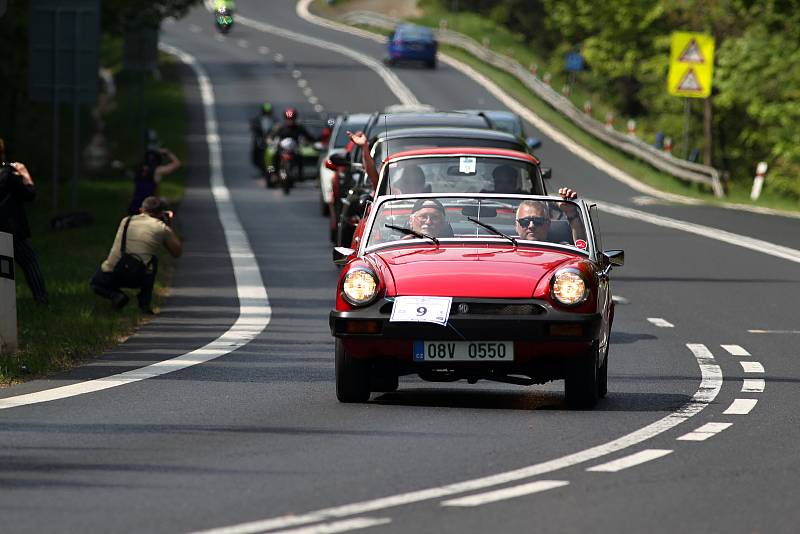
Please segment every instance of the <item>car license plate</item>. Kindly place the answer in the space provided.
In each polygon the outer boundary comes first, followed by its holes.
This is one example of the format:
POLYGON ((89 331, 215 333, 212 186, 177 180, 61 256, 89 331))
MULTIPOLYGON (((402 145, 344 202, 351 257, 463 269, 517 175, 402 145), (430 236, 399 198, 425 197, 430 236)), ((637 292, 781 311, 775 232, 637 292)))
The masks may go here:
POLYGON ((414 341, 414 361, 514 361, 514 347, 513 342, 456 341, 414 341))

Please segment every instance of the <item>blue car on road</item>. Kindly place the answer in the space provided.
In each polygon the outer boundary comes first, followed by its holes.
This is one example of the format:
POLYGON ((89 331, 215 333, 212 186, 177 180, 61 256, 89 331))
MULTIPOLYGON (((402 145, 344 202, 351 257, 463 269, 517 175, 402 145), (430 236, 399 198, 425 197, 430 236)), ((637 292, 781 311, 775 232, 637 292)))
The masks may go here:
POLYGON ((396 27, 394 31, 388 36, 388 53, 387 64, 393 65, 401 61, 421 61, 429 68, 435 68, 438 44, 431 29, 426 27, 408 24, 404 24, 396 27))

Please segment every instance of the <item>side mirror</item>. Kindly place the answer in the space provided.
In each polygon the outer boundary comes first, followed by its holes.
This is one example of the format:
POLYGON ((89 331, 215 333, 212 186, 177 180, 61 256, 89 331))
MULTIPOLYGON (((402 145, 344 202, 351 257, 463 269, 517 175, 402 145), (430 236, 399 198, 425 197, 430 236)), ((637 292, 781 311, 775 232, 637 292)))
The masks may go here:
POLYGON ((542 168, 541 171, 543 179, 547 180, 551 179, 552 175, 552 169, 550 168, 542 168))
POLYGON ((611 266, 623 266, 625 261, 624 256, 624 250, 607 250, 603 252, 603 255, 607 260, 611 266))
POLYGON ((532 150, 536 149, 541 147, 542 144, 540 139, 539 139, 535 137, 528 137, 526 140, 526 144, 529 149, 532 150))
POLYGON ((355 254, 355 250, 350 248, 342 247, 334 247, 332 254, 333 258, 333 262, 337 265, 342 266, 346 265, 350 257, 355 254))

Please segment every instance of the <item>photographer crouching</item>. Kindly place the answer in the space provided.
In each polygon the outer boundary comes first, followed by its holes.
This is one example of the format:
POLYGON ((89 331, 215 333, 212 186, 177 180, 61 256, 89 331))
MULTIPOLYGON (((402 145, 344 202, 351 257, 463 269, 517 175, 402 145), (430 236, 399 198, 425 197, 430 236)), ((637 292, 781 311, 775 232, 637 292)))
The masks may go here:
POLYGON ((162 246, 174 257, 179 257, 182 253, 182 244, 172 229, 173 213, 167 209, 160 199, 151 195, 142 201, 139 214, 126 217, 121 220, 115 239, 108 257, 96 271, 90 281, 90 285, 97 295, 110 299, 114 309, 122 309, 130 299, 120 288, 139 289, 138 298, 139 309, 144 313, 152 315, 151 301, 158 263, 158 254, 162 246))

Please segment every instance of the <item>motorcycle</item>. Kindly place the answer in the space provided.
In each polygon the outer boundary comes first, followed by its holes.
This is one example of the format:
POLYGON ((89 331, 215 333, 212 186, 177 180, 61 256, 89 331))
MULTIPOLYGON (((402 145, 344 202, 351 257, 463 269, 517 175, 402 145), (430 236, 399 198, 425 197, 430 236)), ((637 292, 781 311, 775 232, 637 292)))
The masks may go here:
POLYGON ((218 31, 223 34, 227 34, 232 28, 234 21, 232 12, 225 8, 219 8, 215 13, 215 24, 218 31))
POLYGON ((298 153, 298 142, 292 138, 287 137, 280 140, 278 145, 280 150, 279 168, 277 170, 278 178, 278 182, 285 194, 288 194, 293 184, 300 179, 299 170, 301 164, 298 153))
POLYGON ((251 159, 253 164, 261 171, 262 175, 266 175, 268 163, 266 161, 265 152, 268 147, 267 134, 274 125, 273 119, 266 117, 258 117, 252 125, 251 159))

